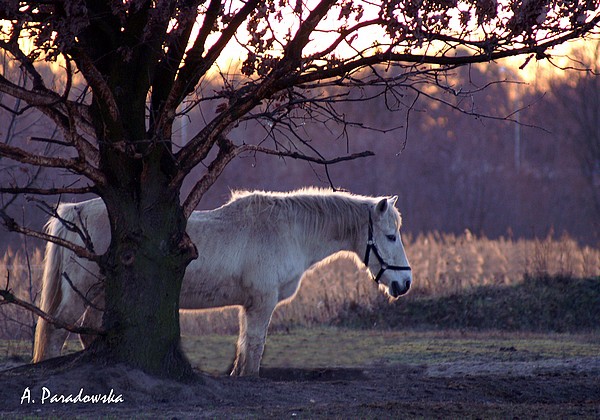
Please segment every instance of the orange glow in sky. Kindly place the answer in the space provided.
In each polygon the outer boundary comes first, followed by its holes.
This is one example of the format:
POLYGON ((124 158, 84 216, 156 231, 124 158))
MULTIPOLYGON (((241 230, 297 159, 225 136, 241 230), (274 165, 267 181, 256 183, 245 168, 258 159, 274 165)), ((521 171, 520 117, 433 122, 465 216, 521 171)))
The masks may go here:
MULTIPOLYGON (((268 35, 273 34, 276 40, 273 47, 268 53, 274 56, 280 56, 286 37, 293 36, 300 25, 300 18, 294 12, 295 2, 282 8, 281 21, 272 18, 269 27, 259 25, 258 30, 267 30, 268 35)), ((358 31, 356 37, 351 37, 340 43, 333 53, 339 58, 356 56, 357 52, 372 48, 375 41, 383 45, 384 49, 390 41, 381 27, 369 27, 358 31)), ((247 50, 242 44, 251 37, 243 23, 233 40, 228 45, 217 61, 217 68, 213 68, 213 76, 220 72, 230 74, 238 72, 242 62, 247 54, 247 50)), ((305 55, 313 54, 327 48, 338 36, 340 7, 331 10, 327 18, 320 24, 304 50, 305 55)), ((525 61, 526 57, 517 57, 504 60, 499 64, 511 69, 511 79, 518 79, 530 83, 534 83, 552 71, 553 67, 544 60, 539 62, 534 59, 523 69, 518 69, 525 61)), ((555 60, 559 66, 568 66, 567 57, 573 46, 580 47, 583 41, 579 41, 560 46, 549 52, 555 57, 565 57, 555 60)), ((362 21, 377 18, 378 8, 375 3, 356 1, 355 4, 361 4, 363 9, 362 21)), ((225 13, 234 13, 245 4, 237 0, 231 0, 225 4, 225 13)), ((306 19, 313 7, 317 4, 317 0, 302 1, 302 19, 306 19)), ((190 39, 194 40, 199 31, 202 24, 204 15, 202 9, 190 39)), ((26 54, 32 49, 32 41, 28 38, 22 38, 19 43, 26 54)), ((429 44, 420 50, 411 50, 416 54, 425 52, 426 47, 429 54, 435 54, 436 44, 429 44)), ((459 10, 466 10, 471 6, 466 3, 459 2, 453 20, 458 23, 459 10)), ((210 35, 208 39, 208 45, 214 44, 220 36, 220 31, 210 35)), ((60 73, 59 67, 65 64, 61 61, 49 64, 55 73, 60 73)), ((9 27, 6 22, 0 22, 3 38, 7 37, 9 27)), ((346 24, 352 26, 357 22, 350 18, 346 24)))

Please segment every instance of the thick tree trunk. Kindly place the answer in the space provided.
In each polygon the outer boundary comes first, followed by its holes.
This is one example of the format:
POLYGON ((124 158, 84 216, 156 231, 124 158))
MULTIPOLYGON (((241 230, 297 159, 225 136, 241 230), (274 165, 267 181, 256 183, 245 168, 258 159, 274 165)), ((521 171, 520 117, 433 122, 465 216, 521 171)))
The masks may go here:
POLYGON ((186 221, 180 201, 179 193, 168 186, 174 169, 167 153, 158 146, 145 157, 128 154, 110 153, 103 161, 112 177, 109 186, 100 192, 107 207, 111 228, 111 243, 101 262, 101 270, 105 278, 105 309, 103 317, 103 327, 108 334, 96 342, 91 350, 94 354, 107 358, 112 362, 123 362, 152 374, 177 378, 190 377, 192 371, 180 348, 179 297, 181 286, 186 267, 197 255, 196 249, 186 233, 186 221))

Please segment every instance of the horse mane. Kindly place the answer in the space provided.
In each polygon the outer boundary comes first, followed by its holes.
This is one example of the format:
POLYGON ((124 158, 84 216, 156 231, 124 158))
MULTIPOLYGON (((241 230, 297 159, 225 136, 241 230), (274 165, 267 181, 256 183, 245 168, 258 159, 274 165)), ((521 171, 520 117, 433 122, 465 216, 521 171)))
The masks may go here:
MULTIPOLYGON (((362 226, 366 225, 368 221, 368 212, 381 198, 370 197, 343 192, 334 192, 330 190, 317 188, 304 188, 299 190, 288 192, 247 191, 246 190, 232 191, 230 200, 222 209, 228 209, 244 217, 250 217, 262 219, 267 223, 274 223, 278 220, 285 222, 292 220, 301 222, 307 234, 315 234, 318 238, 325 229, 334 229, 334 235, 339 238, 355 238, 362 226)), ((396 209, 398 227, 401 222, 400 215, 396 209)))

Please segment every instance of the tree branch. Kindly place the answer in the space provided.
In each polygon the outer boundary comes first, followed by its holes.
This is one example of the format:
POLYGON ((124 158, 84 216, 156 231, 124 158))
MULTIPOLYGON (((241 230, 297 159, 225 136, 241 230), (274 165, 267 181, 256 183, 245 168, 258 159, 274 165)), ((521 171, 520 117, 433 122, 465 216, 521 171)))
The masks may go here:
POLYGON ((74 284, 66 272, 62 272, 62 276, 69 285, 74 292, 82 299, 86 306, 86 307, 90 307, 101 312, 105 310, 92 302, 101 294, 100 290, 96 289, 95 293, 92 293, 92 299, 88 298, 87 295, 96 285, 100 284, 101 280, 97 283, 93 284, 88 290, 85 296, 74 284))
POLYGON ((340 30, 338 38, 333 42, 325 49, 319 52, 313 54, 307 57, 307 60, 310 61, 322 58, 333 52, 348 36, 360 30, 370 26, 376 25, 380 25, 384 22, 381 18, 360 22, 349 28, 340 30))
MULTIPOLYGON (((238 29, 256 7, 259 3, 259 0, 248 0, 228 24, 215 44, 210 48, 205 57, 203 57, 205 38, 210 32, 211 27, 207 27, 203 26, 192 48, 188 51, 184 66, 181 69, 169 96, 165 108, 168 114, 174 114, 175 109, 185 96, 193 90, 201 77, 211 68, 224 49, 234 36, 238 29)), ((209 10, 207 12, 208 22, 213 19, 212 14, 218 3, 220 8, 220 1, 213 0, 209 6, 209 10)))
POLYGON ((302 160, 321 165, 330 165, 346 161, 349 161, 361 158, 370 157, 375 155, 375 153, 371 151, 365 151, 351 154, 330 159, 325 159, 306 155, 298 152, 275 150, 255 145, 244 145, 239 147, 241 150, 237 153, 248 152, 255 152, 282 157, 286 157, 294 159, 302 160))
POLYGON ((219 138, 219 151, 216 158, 210 163, 206 173, 193 187, 186 199, 183 205, 184 214, 186 218, 190 216, 193 210, 194 210, 204 194, 212 185, 220 175, 229 162, 240 153, 240 148, 235 146, 232 142, 223 137, 219 138))
POLYGON ((554 38, 538 44, 524 47, 491 52, 485 51, 477 54, 461 56, 408 54, 409 53, 394 53, 391 47, 388 51, 366 56, 361 55, 357 58, 345 61, 337 65, 328 64, 315 71, 308 72, 298 76, 292 75, 287 83, 288 86, 295 85, 300 85, 312 82, 325 80, 337 77, 341 77, 355 70, 384 63, 397 63, 430 64, 444 66, 456 66, 488 62, 519 55, 534 54, 540 59, 546 57, 546 51, 557 45, 579 37, 600 24, 600 14, 585 25, 559 37, 554 38))
POLYGON ((337 4, 337 0, 322 0, 310 13, 308 17, 300 26, 295 36, 288 44, 285 48, 284 56, 284 60, 290 60, 298 64, 300 63, 302 56, 302 51, 309 41, 311 36, 319 23, 327 14, 333 5, 337 4))
POLYGON ((94 182, 98 186, 105 184, 105 178, 104 174, 84 161, 77 159, 69 159, 54 157, 39 156, 19 148, 0 143, 0 156, 8 158, 19 162, 36 166, 59 168, 64 168, 85 176, 94 182))
POLYGON ((43 240, 48 242, 52 242, 73 251, 78 257, 84 258, 95 262, 99 262, 101 256, 91 251, 85 247, 78 245, 59 237, 21 226, 3 210, 0 210, 0 218, 7 230, 43 240))
POLYGON ((366 157, 374 156, 374 153, 370 151, 365 151, 344 156, 328 159, 310 156, 297 152, 279 150, 275 150, 256 145, 245 144, 240 146, 235 145, 229 140, 222 137, 219 140, 219 152, 217 156, 210 164, 205 175, 196 183, 188 195, 183 206, 186 217, 190 215, 200 201, 203 195, 220 175, 229 162, 234 158, 244 152, 254 152, 307 161, 313 163, 325 166, 366 157))
POLYGON ((18 44, 17 39, 12 39, 7 42, 0 42, 0 49, 3 49, 13 55, 17 61, 21 64, 21 66, 31 78, 33 82, 33 89, 39 91, 48 91, 40 73, 35 68, 32 61, 21 49, 18 44))
POLYGON ((0 291, 0 296, 3 300, 0 304, 10 303, 21 307, 37 315, 57 327, 68 331, 77 334, 104 335, 104 331, 99 329, 87 327, 79 327, 75 325, 67 323, 62 320, 51 315, 32 304, 15 296, 8 287, 8 278, 6 288, 0 291))
POLYGON ((25 87, 18 86, 12 83, 2 75, 0 75, 0 91, 16 98, 26 101, 29 105, 37 107, 55 107, 63 101, 61 97, 54 92, 48 91, 44 89, 36 90, 30 90, 23 88, 25 87))
POLYGON ((89 83, 93 90, 95 99, 101 100, 104 105, 106 110, 113 121, 117 121, 119 117, 119 113, 117 104, 111 90, 100 71, 95 66, 88 56, 81 52, 78 52, 78 54, 74 56, 78 68, 84 75, 87 82, 89 83))
POLYGON ((185 53, 192 31, 196 21, 195 16, 191 9, 198 7, 198 1, 194 1, 188 8, 182 8, 179 13, 178 22, 178 27, 173 30, 176 34, 171 33, 172 38, 169 42, 167 48, 167 52, 158 64, 153 80, 151 81, 152 87, 151 97, 150 122, 149 124, 151 136, 156 132, 158 128, 156 124, 160 119, 162 109, 173 87, 178 70, 185 53))
MULTIPOLYGON (((323 0, 310 14, 308 18, 301 26, 295 37, 286 48, 284 60, 280 61, 272 72, 259 85, 248 86, 245 92, 240 92, 232 101, 230 108, 220 114, 197 135, 183 148, 176 155, 181 173, 170 185, 176 185, 181 182, 190 170, 207 156, 217 140, 232 123, 248 112, 263 99, 268 97, 288 87, 279 83, 291 70, 300 64, 302 50, 309 40, 310 35, 316 26, 327 13, 336 0, 323 0)), ((249 1, 240 11, 226 29, 217 43, 212 47, 207 56, 211 57, 214 51, 216 58, 226 43, 220 44, 221 39, 227 36, 227 42, 234 35, 237 28, 249 14, 256 3, 255 1, 249 1)), ((209 62, 212 66, 213 59, 209 62)))
POLYGON ((93 186, 85 186, 87 187, 73 188, 66 187, 48 188, 22 187, 0 187, 0 193, 17 194, 26 194, 49 195, 74 194, 78 194, 97 193, 97 189, 93 186))

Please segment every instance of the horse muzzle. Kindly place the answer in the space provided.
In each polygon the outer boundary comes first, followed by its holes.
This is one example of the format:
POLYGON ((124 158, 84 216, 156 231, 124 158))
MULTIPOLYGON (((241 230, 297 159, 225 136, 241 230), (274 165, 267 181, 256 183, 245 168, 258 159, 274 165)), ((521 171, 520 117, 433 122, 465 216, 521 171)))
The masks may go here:
POLYGON ((401 286, 400 282, 396 281, 392 281, 390 286, 389 289, 389 293, 392 297, 396 298, 405 294, 409 291, 411 285, 411 281, 407 279, 404 283, 404 286, 401 286))

